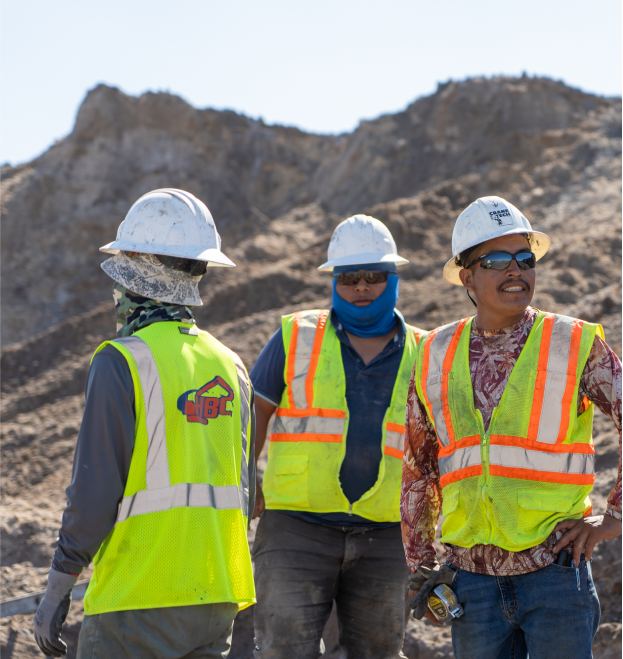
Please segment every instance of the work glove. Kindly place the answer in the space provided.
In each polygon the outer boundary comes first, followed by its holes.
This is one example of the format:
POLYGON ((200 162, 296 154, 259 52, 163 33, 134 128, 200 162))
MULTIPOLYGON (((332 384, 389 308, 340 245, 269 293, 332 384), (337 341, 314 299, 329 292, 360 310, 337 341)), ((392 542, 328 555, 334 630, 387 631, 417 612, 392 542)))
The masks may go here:
POLYGON ((456 571, 445 565, 434 569, 430 569, 423 566, 418 567, 416 573, 412 574, 409 580, 409 590, 418 591, 416 596, 409 601, 409 605, 413 610, 413 617, 419 620, 423 617, 428 607, 428 597, 431 591, 437 586, 441 584, 451 585, 455 576, 456 571))
POLYGON ((48 585, 44 596, 37 610, 34 620, 34 636, 40 649, 46 656, 59 657, 66 654, 67 646, 61 639, 61 631, 70 607, 72 590, 77 580, 77 576, 66 574, 51 568, 48 577, 48 585))

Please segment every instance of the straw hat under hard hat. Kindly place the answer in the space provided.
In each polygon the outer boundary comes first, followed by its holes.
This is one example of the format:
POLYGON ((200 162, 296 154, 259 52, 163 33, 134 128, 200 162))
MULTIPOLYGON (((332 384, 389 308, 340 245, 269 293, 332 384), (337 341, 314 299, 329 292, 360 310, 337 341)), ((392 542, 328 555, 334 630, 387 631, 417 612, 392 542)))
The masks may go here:
POLYGON ((493 196, 479 198, 465 209, 459 216, 454 227, 452 241, 452 252, 453 256, 446 264, 443 270, 444 279, 455 285, 463 285, 458 275, 463 266, 456 264, 455 258, 469 248, 489 240, 507 235, 531 233, 531 248, 538 261, 546 253, 550 246, 551 240, 546 234, 533 230, 530 223, 516 207, 500 197, 493 196))
POLYGON ((355 215, 345 220, 338 225, 333 234, 328 249, 328 261, 321 265, 317 270, 332 271, 335 266, 342 266, 381 263, 394 263, 399 266, 409 261, 397 255, 397 250, 395 242, 388 228, 380 220, 364 215, 355 215))

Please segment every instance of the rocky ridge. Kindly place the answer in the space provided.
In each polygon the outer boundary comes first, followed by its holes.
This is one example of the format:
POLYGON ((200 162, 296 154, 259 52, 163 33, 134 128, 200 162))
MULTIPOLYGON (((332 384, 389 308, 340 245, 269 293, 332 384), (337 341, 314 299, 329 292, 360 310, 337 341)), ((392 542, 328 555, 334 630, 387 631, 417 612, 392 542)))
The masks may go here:
MULTIPOLYGON (((30 164, 3 168, 2 285, 3 300, 2 403, 3 480, 2 569, 3 598, 43 587, 61 515, 82 408, 82 391, 91 353, 100 342, 115 332, 110 280, 100 271, 97 248, 112 238, 127 209, 140 194, 157 187, 183 187, 207 202, 223 235, 225 252, 239 265, 236 269, 211 270, 200 286, 205 305, 197 310, 198 323, 239 353, 249 368, 278 324, 282 312, 329 305, 329 278, 314 269, 323 261, 331 232, 342 218, 354 212, 367 212, 387 223, 409 264, 401 268, 400 307, 408 322, 429 329, 473 312, 463 290, 441 281, 441 268, 449 256, 453 220, 472 199, 485 194, 499 194, 516 204, 537 228, 552 236, 552 248, 539 264, 535 306, 603 323, 608 342, 621 354, 620 100, 588 95, 547 79, 473 79, 440 86, 436 94, 416 101, 403 112, 363 123, 352 134, 337 136, 309 135, 295 129, 266 125, 231 112, 196 109, 168 94, 147 94, 135 99, 103 85, 90 92, 80 110, 73 133, 30 164)), ((619 540, 603 543, 593 566, 604 613, 595 648, 595 657, 620 656, 621 581, 610 577, 613 566, 621 561, 619 540)), ((594 504, 601 511, 616 475, 619 442, 610 422, 599 414, 595 426, 598 472, 594 504)), ((447 631, 412 622, 404 650, 409 657, 452 657, 447 631)), ((17 616, 0 624, 3 656, 35 656, 29 616, 17 616)), ((234 657, 249 657, 249 613, 238 621, 234 657)), ((75 641, 82 615, 78 604, 71 614, 67 636, 75 641)), ((330 656, 340 656, 334 641, 330 656)))

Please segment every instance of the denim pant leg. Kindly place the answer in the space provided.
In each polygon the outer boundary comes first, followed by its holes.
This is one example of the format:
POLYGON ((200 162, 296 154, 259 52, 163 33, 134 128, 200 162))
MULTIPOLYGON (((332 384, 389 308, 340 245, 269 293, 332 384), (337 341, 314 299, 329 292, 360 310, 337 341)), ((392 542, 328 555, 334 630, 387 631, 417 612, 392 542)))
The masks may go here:
POLYGON ((255 645, 254 659, 317 659, 321 654, 321 642, 323 631, 331 613, 344 554, 344 532, 309 522, 277 511, 267 510, 262 515, 258 525, 253 552, 257 603, 254 609, 255 645))
POLYGON ((497 577, 472 573, 460 569, 451 586, 464 610, 464 615, 452 622, 452 643, 456 659, 524 659, 526 655, 523 633, 508 617, 497 577))
POLYGON ((511 577, 518 605, 514 618, 524 631, 530 659, 551 659, 559 657, 566 659, 592 659, 592 644, 599 624, 600 614, 600 607, 589 566, 583 560, 580 564, 580 591, 577 587, 575 568, 558 566, 554 564, 534 572, 515 577, 511 577))

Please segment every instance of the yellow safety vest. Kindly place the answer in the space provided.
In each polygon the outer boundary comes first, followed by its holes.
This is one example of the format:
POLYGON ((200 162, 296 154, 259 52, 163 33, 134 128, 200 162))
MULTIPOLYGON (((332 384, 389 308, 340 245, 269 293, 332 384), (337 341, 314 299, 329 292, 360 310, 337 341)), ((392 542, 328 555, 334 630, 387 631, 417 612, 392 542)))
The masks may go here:
POLYGON ((578 386, 596 334, 604 337, 601 326, 564 316, 539 311, 529 335, 509 378, 498 407, 494 411, 486 434, 480 412, 476 410, 469 366, 469 348, 472 318, 433 330, 419 346, 416 362, 416 383, 418 394, 435 428, 440 447, 438 457, 443 500, 442 542, 464 547, 491 543, 510 551, 520 551, 535 546, 545 540, 560 520, 589 514, 591 507, 589 495, 594 482, 594 449, 592 441, 593 405, 585 398, 582 413, 578 416, 578 386))
POLYGON ((268 449, 268 461, 264 476, 263 489, 267 508, 325 513, 344 512, 358 515, 376 522, 396 522, 400 520, 399 502, 404 440, 404 423, 407 394, 415 357, 416 344, 425 331, 408 326, 403 355, 394 386, 390 405, 385 414, 382 432, 382 458, 376 483, 356 502, 351 505, 342 490, 339 479, 340 468, 345 454, 348 423, 348 412, 345 395, 346 384, 339 340, 329 319, 329 311, 312 310, 282 317, 282 328, 286 360, 284 376, 286 385, 275 419, 268 449))
POLYGON ((94 571, 85 598, 85 613, 89 615, 113 611, 230 602, 245 608, 256 601, 247 537, 248 463, 247 439, 250 431, 250 383, 242 360, 208 333, 196 330, 195 326, 173 322, 157 322, 130 336, 101 344, 95 354, 108 344, 114 347, 127 359, 134 385, 136 420, 135 443, 124 495, 120 502, 116 524, 94 557, 94 571))

